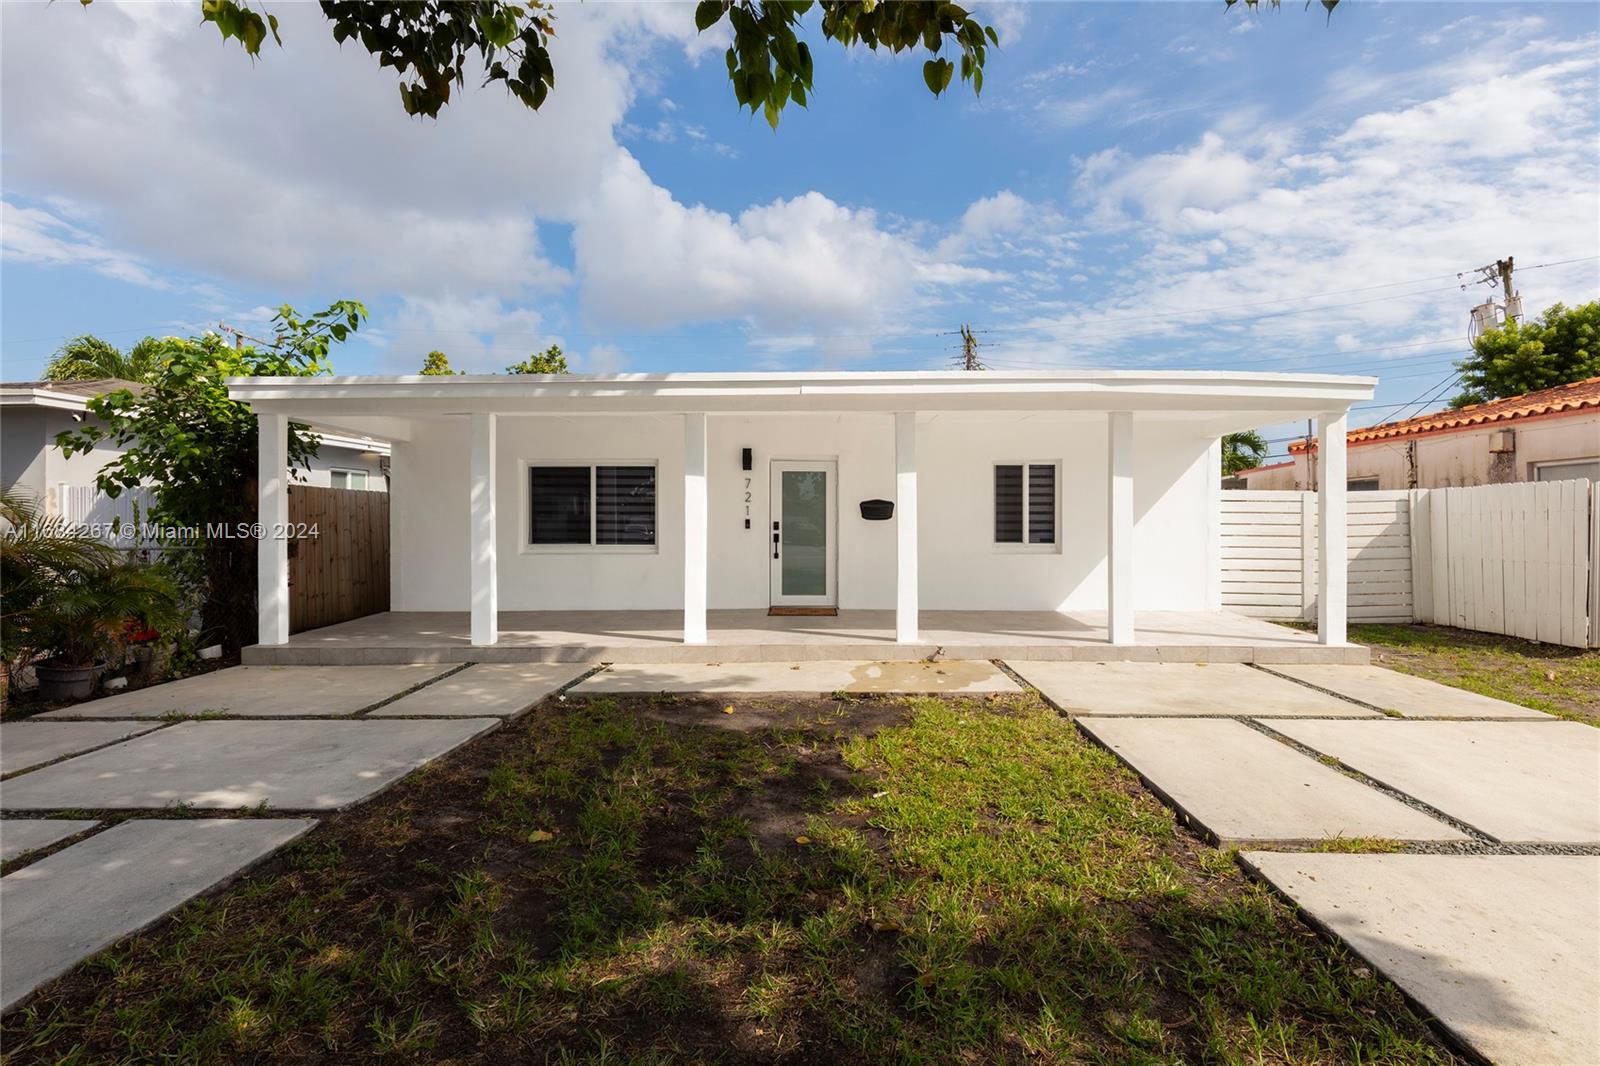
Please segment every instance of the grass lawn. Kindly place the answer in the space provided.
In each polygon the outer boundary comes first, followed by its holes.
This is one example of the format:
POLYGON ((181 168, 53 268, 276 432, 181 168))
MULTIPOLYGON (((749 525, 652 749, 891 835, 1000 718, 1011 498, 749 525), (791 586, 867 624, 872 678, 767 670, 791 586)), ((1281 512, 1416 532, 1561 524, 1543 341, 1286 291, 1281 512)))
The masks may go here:
POLYGON ((55 983, 4 1025, 7 1063, 124 1060, 526 1062, 1453 1062, 1391 985, 1305 928, 1284 904, 1240 873, 1229 856, 1194 839, 1124 769, 1031 695, 1004 698, 722 703, 670 698, 555 703, 423 771, 372 803, 337 816, 215 899, 196 901, 150 933, 119 944, 55 983))
POLYGON ((1371 646, 1373 663, 1600 727, 1600 651, 1587 651, 1490 634, 1438 626, 1370 624, 1349 626, 1350 641, 1371 646))

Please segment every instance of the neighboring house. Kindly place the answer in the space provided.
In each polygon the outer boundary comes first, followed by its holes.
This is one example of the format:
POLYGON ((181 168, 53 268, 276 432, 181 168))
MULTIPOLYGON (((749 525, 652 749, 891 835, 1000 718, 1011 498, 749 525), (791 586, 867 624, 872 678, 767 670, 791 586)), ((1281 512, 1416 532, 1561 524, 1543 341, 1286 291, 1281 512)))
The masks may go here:
MULTIPOLYGON (((131 520, 128 494, 114 502, 97 490, 96 479, 101 470, 121 453, 104 443, 68 458, 54 443, 58 434, 94 417, 86 412, 89 399, 123 389, 141 390, 139 383, 114 379, 84 381, 0 383, 0 489, 20 487, 44 502, 46 513, 80 522, 108 522, 114 517, 131 520)), ((319 454, 301 475, 304 484, 387 491, 385 471, 389 450, 387 442, 349 435, 323 434, 319 454)))
MULTIPOLYGON (((230 395, 251 405, 260 419, 263 471, 280 467, 287 420, 392 439, 391 600, 393 612, 470 612, 473 644, 495 643, 501 611, 682 610, 685 642, 706 642, 706 609, 892 609, 901 642, 916 643, 919 610, 1107 612, 1112 643, 1133 643, 1133 610, 1220 611, 1220 436, 1267 423, 1314 417, 1323 423, 1328 463, 1339 471, 1348 407, 1371 398, 1375 379, 1324 375, 1122 371, 1040 373, 932 372, 853 373, 264 378, 230 378, 230 395)), ((261 643, 288 642, 288 545, 280 540, 261 544, 261 643)), ((271 478, 262 480, 261 523, 286 522, 285 496, 271 478)), ((1328 596, 1321 639, 1344 644, 1343 597, 1328 596)), ((1343 477, 1322 507, 1342 538, 1343 477)), ((1324 554, 1331 588, 1344 589, 1345 552, 1324 554)))
MULTIPOLYGON (((1353 430, 1348 433, 1348 488, 1352 490, 1384 490, 1581 479, 1600 481, 1600 381, 1598 377, 1532 393, 1353 430)), ((1315 487, 1311 469, 1315 449, 1302 440, 1289 444, 1290 460, 1242 471, 1224 486, 1262 490, 1301 490, 1315 487)))

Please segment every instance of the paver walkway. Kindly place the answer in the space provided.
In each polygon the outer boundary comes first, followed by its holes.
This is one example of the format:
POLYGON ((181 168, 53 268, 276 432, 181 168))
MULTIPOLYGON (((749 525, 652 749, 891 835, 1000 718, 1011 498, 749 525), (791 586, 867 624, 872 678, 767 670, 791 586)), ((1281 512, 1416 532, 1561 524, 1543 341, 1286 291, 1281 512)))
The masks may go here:
POLYGON ((1302 908, 1306 914, 1398 984, 1449 1031, 1491 1061, 1504 1064, 1587 1064, 1600 1062, 1600 856, 1279 854, 1246 852, 1242 860, 1302 908))
POLYGON ((69 755, 81 753, 159 728, 156 723, 102 722, 61 722, 27 721, 0 724, 0 775, 10 775, 69 755))
POLYGON ((134 819, 97 831, 96 820, 18 816, 27 813, 164 809, 179 804, 205 810, 330 811, 364 800, 418 767, 500 725, 579 676, 585 667, 419 666, 233 668, 87 703, 0 726, 0 764, 8 776, 0 784, 0 857, 16 867, 0 879, 0 951, 4 958, 0 1010, 14 1005, 75 962, 160 917, 199 892, 208 891, 316 824, 312 819, 283 817, 134 819))
POLYGON ((93 820, 71 819, 41 819, 7 818, 0 821, 0 861, 9 861, 28 852, 44 848, 94 827, 97 823, 93 820))
POLYGON ((1239 721, 1213 719, 1094 718, 1080 720, 1082 730, 1122 758, 1171 804, 1224 845, 1257 841, 1315 841, 1338 838, 1375 838, 1420 841, 1465 840, 1469 838, 1442 822, 1333 770, 1239 721))
POLYGON ((1265 667, 1017 662, 1009 665, 1075 718, 1077 726, 1135 769, 1164 800, 1222 841, 1272 841, 1277 853, 1251 851, 1246 863, 1423 1003, 1453 1035, 1490 1059, 1507 1063, 1600 1063, 1600 730, 1373 666, 1290 665, 1265 667), (1333 836, 1385 838, 1417 851, 1449 849, 1460 854, 1302 854, 1294 850, 1333 836), (1503 854, 1506 843, 1551 854, 1503 854), (1359 773, 1351 776, 1323 763, 1336 761, 1359 773))
POLYGON ((242 666, 212 672, 67 707, 38 716, 42 720, 70 718, 157 718, 175 715, 223 715, 246 717, 304 717, 353 714, 417 685, 424 684, 455 668, 448 664, 311 667, 293 666, 242 666))
POLYGON ((1375 665, 1296 664, 1267 666, 1262 669, 1383 710, 1394 711, 1405 717, 1442 718, 1498 718, 1547 720, 1550 716, 1536 710, 1375 665))
POLYGON ((3 917, 4 968, 0 968, 0 1010, 16 1004, 44 982, 64 972, 77 961, 146 926, 189 899, 227 879, 309 830, 316 823, 306 819, 234 819, 178 820, 130 820, 0 878, 0 913, 3 917))
POLYGON ((1270 727, 1369 776, 1444 811, 1501 841, 1600 844, 1600 730, 1582 723, 1552 720, 1540 722, 1424 722, 1412 721, 1336 722, 1330 721, 1272 722, 1270 727))
POLYGON ((841 692, 857 694, 977 694, 1021 691, 1020 686, 992 663, 980 660, 900 661, 818 661, 792 662, 682 663, 653 665, 620 663, 601 671, 573 687, 574 694, 631 693, 715 693, 753 695, 814 695, 841 692))
POLYGON ((1129 716, 1233 716, 1249 713, 1257 716, 1378 717, 1378 712, 1240 663, 1111 663, 1008 661, 1007 665, 1043 694, 1051 703, 1075 716, 1100 715, 1129 716))

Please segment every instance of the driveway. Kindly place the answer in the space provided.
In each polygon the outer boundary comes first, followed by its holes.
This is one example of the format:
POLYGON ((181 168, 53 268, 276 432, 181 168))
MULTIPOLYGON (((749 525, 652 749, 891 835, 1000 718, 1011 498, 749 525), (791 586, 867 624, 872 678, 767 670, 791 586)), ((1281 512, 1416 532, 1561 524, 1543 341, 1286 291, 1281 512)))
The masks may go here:
POLYGON ((1018 663, 1009 666, 1134 771, 1189 823, 1221 844, 1239 846, 1245 867, 1299 907, 1311 923, 1341 940, 1415 998, 1455 1038, 1491 1061, 1510 1063, 1600 1063, 1600 729, 1372 666, 1018 663))
POLYGON ((525 712, 589 670, 583 664, 466 666, 239 667, 98 700, 0 726, 0 857, 7 869, 0 881, 0 1010, 17 1006, 42 984, 101 948, 143 928, 200 893, 211 892, 316 826, 318 816, 367 800, 421 766, 525 712))

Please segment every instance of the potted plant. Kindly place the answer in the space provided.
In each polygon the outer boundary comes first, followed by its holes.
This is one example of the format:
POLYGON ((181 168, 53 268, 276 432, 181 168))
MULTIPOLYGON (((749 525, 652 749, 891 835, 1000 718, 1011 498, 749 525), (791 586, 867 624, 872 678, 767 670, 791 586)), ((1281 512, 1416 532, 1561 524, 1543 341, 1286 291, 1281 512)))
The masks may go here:
POLYGON ((0 594, 6 601, 0 636, 8 669, 32 662, 42 698, 49 700, 81 699, 92 693, 96 677, 106 658, 121 647, 130 620, 141 630, 167 630, 178 622, 177 590, 162 566, 129 563, 113 548, 41 515, 36 502, 13 493, 0 498, 0 518, 5 526, 0 541, 0 594))

